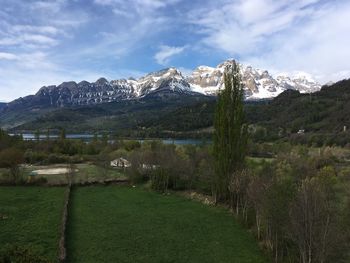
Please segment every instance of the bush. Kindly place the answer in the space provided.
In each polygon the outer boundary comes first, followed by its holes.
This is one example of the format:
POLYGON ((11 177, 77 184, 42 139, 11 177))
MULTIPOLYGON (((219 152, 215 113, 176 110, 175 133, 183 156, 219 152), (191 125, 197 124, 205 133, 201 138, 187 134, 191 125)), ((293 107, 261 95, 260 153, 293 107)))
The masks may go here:
POLYGON ((140 184, 146 182, 149 178, 146 174, 141 172, 137 169, 127 169, 127 174, 131 184, 140 184))
POLYGON ((159 168, 161 169, 157 169, 152 173, 151 178, 151 188, 162 193, 166 192, 168 190, 169 180, 169 176, 167 172, 163 169, 159 168))
POLYGON ((47 158, 47 154, 43 152, 39 152, 28 150, 30 151, 26 151, 24 155, 24 159, 26 163, 33 164, 40 163, 47 158))
POLYGON ((141 143, 138 141, 130 140, 132 141, 124 141, 124 146, 125 150, 130 151, 137 149, 139 149, 141 147, 141 143))
POLYGON ((68 162, 68 158, 66 156, 58 154, 49 154, 49 155, 45 161, 44 160, 44 164, 51 164, 64 163, 68 162))

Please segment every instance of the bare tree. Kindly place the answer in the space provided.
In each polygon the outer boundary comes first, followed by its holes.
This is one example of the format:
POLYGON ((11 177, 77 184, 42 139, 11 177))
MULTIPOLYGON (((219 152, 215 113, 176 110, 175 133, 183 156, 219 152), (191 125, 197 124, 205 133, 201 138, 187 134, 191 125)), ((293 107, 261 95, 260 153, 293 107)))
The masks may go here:
POLYGON ((330 255, 341 234, 338 230, 339 221, 335 191, 335 178, 330 175, 326 175, 327 171, 322 170, 320 175, 312 178, 307 178, 303 180, 291 210, 291 216, 292 236, 298 247, 302 263, 322 262, 326 262, 330 255))
POLYGON ((263 221, 264 199, 267 189, 268 188, 270 183, 268 179, 266 179, 258 175, 254 176, 252 176, 247 190, 247 197, 249 200, 250 205, 253 207, 255 214, 255 221, 258 240, 262 239, 261 238, 262 227, 263 221))

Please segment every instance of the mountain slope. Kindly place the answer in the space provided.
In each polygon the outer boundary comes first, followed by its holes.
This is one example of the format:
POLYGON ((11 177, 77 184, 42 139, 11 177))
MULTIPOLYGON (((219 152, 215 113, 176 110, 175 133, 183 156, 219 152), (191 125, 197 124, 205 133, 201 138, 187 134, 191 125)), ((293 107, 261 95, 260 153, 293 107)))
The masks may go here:
POLYGON ((267 128, 276 130, 280 128, 288 132, 295 132, 302 128, 307 132, 327 132, 331 133, 343 131, 344 126, 350 128, 350 106, 349 102, 350 96, 350 79, 338 82, 330 86, 325 86, 319 91, 312 94, 302 94, 296 91, 289 90, 281 94, 273 100, 268 105, 261 105, 250 117, 251 121, 255 123, 259 123, 267 128))
POLYGON ((214 102, 216 97, 198 95, 200 96, 170 97, 165 100, 162 96, 153 95, 152 97, 145 97, 138 100, 128 100, 94 105, 90 105, 75 107, 68 107, 60 108, 47 112, 11 129, 12 132, 22 132, 39 130, 44 131, 48 129, 57 130, 64 128, 70 133, 77 133, 105 131, 112 132, 122 136, 145 136, 158 137, 156 133, 159 129, 156 124, 165 116, 179 109, 186 107, 191 107, 199 103, 214 102))

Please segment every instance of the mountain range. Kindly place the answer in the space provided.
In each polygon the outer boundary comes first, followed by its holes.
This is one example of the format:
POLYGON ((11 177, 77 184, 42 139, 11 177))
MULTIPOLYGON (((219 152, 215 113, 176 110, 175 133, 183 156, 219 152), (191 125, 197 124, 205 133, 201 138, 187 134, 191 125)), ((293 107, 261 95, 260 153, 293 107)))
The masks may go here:
MULTIPOLYGON (((126 127, 119 122, 130 122, 129 118, 135 122, 133 128, 138 127, 139 123, 144 123, 145 115, 148 115, 147 120, 156 120, 150 115, 157 114, 162 110, 169 112, 175 109, 201 102, 205 103, 214 101, 219 90, 224 88, 223 77, 226 68, 234 63, 239 63, 232 60, 227 60, 214 67, 200 66, 186 76, 176 68, 169 68, 148 74, 137 79, 130 78, 109 81, 103 77, 94 82, 82 81, 78 83, 73 81, 65 82, 59 85, 44 86, 34 95, 30 95, 5 104, 0 104, 0 128, 16 130, 30 130, 34 127, 42 129, 51 128, 67 127, 67 121, 74 124, 74 130, 79 131, 98 129, 98 125, 93 127, 88 124, 82 128, 81 120, 87 123, 94 117, 97 123, 103 123, 103 127, 113 130, 120 130, 126 127), (138 112, 135 118, 134 112, 138 112), (58 120, 64 123, 59 124, 58 120)), ((267 71, 254 68, 250 66, 239 64, 241 78, 244 85, 245 97, 246 101, 258 101, 262 99, 270 99, 275 97, 286 90, 295 90, 301 93, 310 93, 320 90, 321 85, 312 79, 310 75, 304 73, 291 76, 284 74, 274 76, 267 71)), ((201 120, 198 128, 203 124, 201 120)), ((197 121, 192 119, 191 123, 197 121)))
MULTIPOLYGON (((175 68, 169 68, 148 74, 138 79, 129 78, 109 81, 103 77, 94 82, 82 81, 78 83, 72 81, 64 82, 58 86, 54 85, 42 87, 36 94, 17 99, 2 107, 4 112, 15 109, 23 109, 76 106, 81 105, 92 105, 110 102, 143 98, 149 96, 156 96, 165 97, 183 95, 199 95, 212 96, 216 95, 219 89, 223 89, 223 75, 226 67, 236 62, 233 60, 227 60, 215 67, 199 66, 190 74, 186 76, 175 68)), ((290 89, 298 90, 303 93, 308 93, 320 90, 321 85, 311 78, 311 76, 305 73, 299 74, 291 77, 285 74, 273 76, 267 71, 256 69, 250 66, 240 64, 241 77, 245 88, 245 99, 250 100, 273 98, 285 90, 290 89)))
MULTIPOLYGON (((0 127, 6 128, 12 133, 23 133, 36 131, 57 133, 63 128, 70 133, 97 133, 106 132, 120 137, 143 138, 188 138, 192 137, 201 138, 205 137, 210 138, 213 130, 213 121, 216 102, 216 96, 205 96, 195 93, 191 96, 176 96, 166 99, 160 96, 146 96, 136 100, 127 100, 98 104, 69 107, 61 107, 48 109, 26 110, 13 111, 0 115, 0 127)), ((253 138, 264 141, 274 140, 279 138, 294 137, 299 130, 304 130, 305 134, 298 136, 298 140, 304 139, 318 145, 325 141, 333 142, 337 137, 337 143, 342 145, 348 143, 350 139, 350 133, 346 132, 350 126, 350 106, 348 102, 350 97, 350 78, 328 86, 324 85, 321 90, 307 95, 295 90, 286 90, 276 97, 270 100, 254 100, 245 102, 246 121, 249 125, 253 138)))

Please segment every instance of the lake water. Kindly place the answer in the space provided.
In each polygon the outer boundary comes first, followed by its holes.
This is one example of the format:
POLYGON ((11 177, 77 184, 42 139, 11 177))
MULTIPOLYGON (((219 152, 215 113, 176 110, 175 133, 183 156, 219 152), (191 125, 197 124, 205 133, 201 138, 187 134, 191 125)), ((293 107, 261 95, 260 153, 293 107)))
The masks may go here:
MULTIPOLYGON (((88 140, 92 140, 94 137, 94 135, 88 134, 67 134, 66 137, 68 139, 77 139, 88 140)), ((26 133, 22 134, 24 140, 35 140, 35 134, 29 133, 26 133)), ((59 137, 59 135, 53 135, 50 134, 49 138, 52 139, 58 139, 59 137)), ((39 137, 40 140, 44 140, 48 137, 45 135, 41 134, 39 137)), ((13 135, 15 134, 11 134, 9 135, 13 135)), ((98 137, 100 137, 99 135, 98 137)))
MULTIPOLYGON (((212 142, 210 140, 190 139, 134 139, 140 141, 141 143, 145 141, 159 140, 163 142, 165 144, 188 145, 194 145, 207 144, 212 142)), ((92 140, 95 136, 96 135, 88 134, 67 134, 66 137, 68 139, 79 139, 87 142, 92 140)), ((24 140, 35 140, 35 135, 31 133, 26 133, 22 134, 24 140)), ((60 135, 52 135, 54 134, 50 135, 50 139, 58 139, 60 135)), ((45 135, 40 135, 40 140, 44 140, 48 137, 45 135)), ((97 136, 100 138, 103 136, 99 135, 97 136)), ((123 139, 126 140, 132 140, 130 139, 123 139)), ((9 135, 13 135, 15 134, 11 134, 9 135)))

